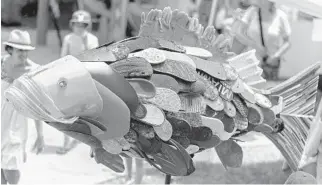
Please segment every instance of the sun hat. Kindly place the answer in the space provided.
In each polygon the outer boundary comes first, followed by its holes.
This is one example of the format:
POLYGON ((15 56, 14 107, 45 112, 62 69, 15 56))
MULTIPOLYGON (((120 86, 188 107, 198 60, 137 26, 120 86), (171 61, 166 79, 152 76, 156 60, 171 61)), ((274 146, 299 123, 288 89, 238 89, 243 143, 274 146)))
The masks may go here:
POLYGON ((4 45, 11 46, 11 47, 23 50, 34 50, 35 48, 35 47, 31 45, 31 41, 30 34, 26 31, 24 31, 16 29, 10 32, 9 37, 7 41, 3 43, 4 45))
POLYGON ((81 10, 77 10, 79 11, 74 12, 72 16, 72 20, 71 18, 70 23, 81 23, 90 24, 91 22, 91 16, 87 11, 81 10))

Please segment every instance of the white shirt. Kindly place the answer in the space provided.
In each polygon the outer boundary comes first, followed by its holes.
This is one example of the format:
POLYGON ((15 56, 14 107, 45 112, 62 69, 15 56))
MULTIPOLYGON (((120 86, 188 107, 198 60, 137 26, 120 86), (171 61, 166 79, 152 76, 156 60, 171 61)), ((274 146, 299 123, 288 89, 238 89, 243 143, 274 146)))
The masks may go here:
POLYGON ((25 150, 25 147, 28 135, 28 122, 29 118, 26 117, 15 110, 12 104, 7 102, 3 95, 5 91, 10 85, 13 80, 13 78, 17 78, 24 73, 29 71, 39 66, 28 59, 28 61, 31 65, 25 68, 10 72, 13 77, 9 77, 5 68, 6 63, 10 63, 11 57, 7 55, 1 58, 1 67, 2 65, 1 74, 1 169, 14 170, 18 169, 23 162, 23 158, 25 150))
POLYGON ((71 33, 65 36, 64 39, 62 48, 61 53, 61 57, 68 55, 72 55, 74 56, 81 53, 83 51, 95 48, 99 46, 98 39, 96 36, 88 32, 87 32, 84 37, 82 37, 73 33, 71 33))

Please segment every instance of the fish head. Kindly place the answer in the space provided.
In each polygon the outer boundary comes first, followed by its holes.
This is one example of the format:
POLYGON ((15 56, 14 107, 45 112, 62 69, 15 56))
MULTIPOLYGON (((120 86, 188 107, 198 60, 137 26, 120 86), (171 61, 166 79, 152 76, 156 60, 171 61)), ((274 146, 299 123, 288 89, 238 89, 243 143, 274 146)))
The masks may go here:
POLYGON ((16 79, 13 83, 5 92, 5 96, 9 102, 13 104, 14 108, 21 113, 28 117, 39 120, 53 122, 72 123, 80 116, 97 114, 103 110, 103 103, 95 84, 90 74, 79 60, 71 56, 67 56, 45 65, 41 66, 34 70, 21 76, 20 78, 16 79))

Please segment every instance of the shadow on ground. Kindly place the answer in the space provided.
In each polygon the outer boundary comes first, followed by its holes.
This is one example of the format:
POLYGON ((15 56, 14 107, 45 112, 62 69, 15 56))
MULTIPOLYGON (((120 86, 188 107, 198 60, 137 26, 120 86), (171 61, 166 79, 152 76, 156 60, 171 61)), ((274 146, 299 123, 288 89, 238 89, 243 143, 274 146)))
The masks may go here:
MULTIPOLYGON (((289 172, 284 173, 281 169, 282 161, 244 165, 243 167, 235 169, 231 168, 226 171, 221 164, 217 163, 208 163, 204 161, 199 161, 195 163, 196 171, 192 175, 184 177, 173 177, 172 184, 283 184, 286 180, 289 175, 289 172)), ((145 175, 143 179, 143 184, 164 184, 165 175, 153 168, 147 168, 145 171, 145 175)), ((117 177, 108 178, 107 180, 95 183, 96 184, 101 184, 122 183, 122 177, 121 175, 117 177)))

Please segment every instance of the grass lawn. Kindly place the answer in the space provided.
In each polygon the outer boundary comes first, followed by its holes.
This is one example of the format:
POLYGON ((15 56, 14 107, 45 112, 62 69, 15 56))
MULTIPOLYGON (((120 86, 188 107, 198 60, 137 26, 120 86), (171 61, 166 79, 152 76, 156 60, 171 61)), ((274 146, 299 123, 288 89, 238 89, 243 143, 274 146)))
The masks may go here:
MULTIPOLYGON (((258 134, 251 134, 242 139, 249 142, 241 143, 244 151, 243 167, 236 169, 231 169, 225 171, 213 149, 209 150, 195 156, 195 160, 196 171, 191 175, 187 177, 174 177, 172 183, 179 184, 237 184, 241 183, 246 184, 279 184, 284 183, 289 174, 281 171, 282 162, 282 158, 280 153, 273 144, 269 142, 266 138, 258 134)), ((24 184, 115 184, 123 184, 123 177, 102 166, 97 164, 94 160, 89 157, 89 147, 82 144, 78 145, 74 150, 64 156, 56 155, 55 151, 63 142, 63 134, 46 125, 44 130, 46 146, 45 151, 38 156, 29 151, 27 163, 23 166, 21 183, 24 184)), ((37 63, 41 64, 45 64, 58 58, 59 52, 57 37, 55 31, 50 31, 48 37, 48 46, 39 47, 30 53, 30 58, 37 63)), ((164 184, 164 175, 145 162, 145 166, 146 173, 142 183, 147 184, 164 184)), ((30 124, 30 139, 28 142, 29 150, 35 138, 35 130, 33 124, 30 124)), ((10 30, 6 29, 2 29, 1 38, 2 41, 7 39, 10 30)), ((36 35, 34 30, 29 29, 34 44, 36 35)), ((64 36, 68 31, 63 31, 64 36)), ((2 54, 4 53, 2 46, 2 54)))

